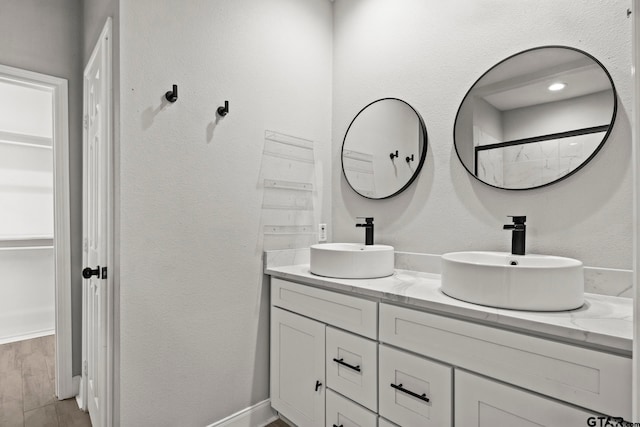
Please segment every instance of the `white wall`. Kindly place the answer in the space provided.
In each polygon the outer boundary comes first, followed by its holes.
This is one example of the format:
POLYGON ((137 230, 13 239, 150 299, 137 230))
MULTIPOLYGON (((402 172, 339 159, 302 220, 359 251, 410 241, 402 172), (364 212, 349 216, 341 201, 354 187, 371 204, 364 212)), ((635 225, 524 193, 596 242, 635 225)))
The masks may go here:
MULTIPOLYGON (((54 206, 53 189, 53 153, 51 148, 8 144, 0 141, 0 207, 0 241, 4 238, 18 239, 38 236, 53 239, 54 206)), ((53 290, 54 277, 51 277, 51 285, 53 290)))
MULTIPOLYGON (((47 247, 43 246, 38 248, 28 247, 0 247, 0 314, 0 344, 23 339, 34 334, 50 333, 55 329, 54 259, 52 246, 47 247)), ((50 239, 47 244, 52 244, 50 239)))
MULTIPOLYGON (((121 77, 120 206, 120 351, 121 426, 204 426, 268 397, 268 289, 262 282, 261 250, 258 243, 262 196, 258 182, 265 128, 317 141, 319 170, 328 170, 330 145, 332 41, 331 6, 327 0, 216 0, 192 0, 186 8, 168 0, 120 0, 121 77), (173 83, 179 86, 179 99, 174 105, 162 100, 173 83), (229 99, 230 115, 217 121, 215 109, 229 99)), ((329 218, 330 198, 325 196, 321 221, 329 218)), ((331 180, 328 173, 318 181, 326 193, 331 180)))
POLYGON ((40 90, 8 82, 0 81, 0 131, 4 131, 48 138, 52 138, 52 119, 53 115, 52 110, 53 105, 51 92, 47 90, 40 90))
POLYGON ((469 249, 510 250, 510 234, 502 230, 509 214, 528 215, 528 251, 570 256, 583 260, 586 265, 631 269, 632 244, 631 203, 631 134, 629 118, 632 97, 630 27, 626 12, 629 2, 613 1, 593 2, 548 0, 427 2, 419 0, 336 0, 334 10, 333 152, 332 156, 334 241, 362 241, 363 231, 354 227, 356 215, 375 216, 377 242, 391 244, 404 251, 435 253, 469 249), (615 127, 608 141, 595 159, 577 174, 552 186, 536 190, 515 192, 491 188, 477 181, 464 170, 453 149, 453 124, 458 106, 468 89, 482 73, 506 57, 532 47, 552 44, 572 46, 585 50, 603 62, 613 77, 621 102, 615 127), (362 105, 384 96, 395 96, 412 104, 423 115, 429 134, 429 149, 425 166, 416 182, 403 194, 385 201, 369 201, 355 194, 345 182, 340 169, 340 145, 347 126, 362 105))

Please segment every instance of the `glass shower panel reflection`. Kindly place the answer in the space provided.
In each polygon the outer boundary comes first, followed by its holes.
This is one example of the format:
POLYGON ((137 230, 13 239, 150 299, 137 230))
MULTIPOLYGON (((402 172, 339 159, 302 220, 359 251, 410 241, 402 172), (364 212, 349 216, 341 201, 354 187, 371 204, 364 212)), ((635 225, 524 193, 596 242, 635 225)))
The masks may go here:
POLYGON ((602 140, 604 132, 595 133, 508 146, 477 150, 476 171, 477 177, 491 185, 516 189, 540 186, 554 181, 568 174, 580 166, 591 156, 595 155, 595 151, 602 140))

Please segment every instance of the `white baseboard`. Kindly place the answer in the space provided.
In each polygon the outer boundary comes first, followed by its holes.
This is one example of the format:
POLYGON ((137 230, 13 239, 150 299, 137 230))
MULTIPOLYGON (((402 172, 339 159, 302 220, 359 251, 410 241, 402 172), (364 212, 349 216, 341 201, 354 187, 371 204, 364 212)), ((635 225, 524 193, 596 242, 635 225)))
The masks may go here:
POLYGON ((73 391, 73 396, 78 396, 80 393, 80 386, 82 378, 80 375, 77 375, 72 377, 73 391))
POLYGON ((0 345, 3 344, 25 340, 37 338, 45 336, 54 335, 55 333, 55 329, 48 329, 39 331, 13 336, 0 338, 0 345))
POLYGON ((274 421, 278 418, 275 412, 271 407, 270 402, 270 398, 244 409, 212 424, 206 427, 262 427, 274 421))

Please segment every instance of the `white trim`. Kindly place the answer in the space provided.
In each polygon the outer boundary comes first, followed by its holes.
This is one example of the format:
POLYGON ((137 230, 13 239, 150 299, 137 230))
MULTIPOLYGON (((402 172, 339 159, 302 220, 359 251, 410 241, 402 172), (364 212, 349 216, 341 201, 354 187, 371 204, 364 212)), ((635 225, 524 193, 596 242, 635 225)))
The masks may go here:
POLYGON ((263 427, 279 418, 271 407, 270 398, 237 412, 206 427, 263 427))
POLYGON ((54 176, 54 257, 56 268, 56 368, 56 394, 60 399, 72 397, 77 394, 77 389, 73 387, 73 378, 72 364, 73 360, 72 345, 71 257, 69 164, 68 89, 66 79, 62 85, 56 87, 54 91, 54 130, 53 134, 54 176))
POLYGON ((6 344, 8 343, 26 340, 47 336, 54 335, 56 331, 53 329, 49 329, 30 333, 18 335, 0 339, 0 345, 6 344))
POLYGON ((0 251, 13 251, 28 250, 32 251, 33 250, 55 249, 55 247, 51 245, 44 245, 40 246, 26 246, 4 247, 0 247, 0 251))
POLYGON ((640 65, 640 6, 640 0, 632 0, 632 50, 633 66, 632 70, 633 84, 633 113, 631 118, 632 126, 632 156, 633 186, 633 293, 634 306, 633 315, 634 322, 633 332, 632 414, 632 421, 636 422, 640 421, 640 328, 639 324, 640 316, 640 286, 639 282, 640 254, 639 246, 640 240, 640 133, 638 127, 640 123, 640 77, 638 73, 640 65))
POLYGON ((23 242, 37 240, 48 240, 53 241, 53 235, 18 235, 14 236, 0 236, 0 242, 23 242))
POLYGON ((69 128, 68 105, 68 84, 66 79, 51 76, 11 67, 0 65, 0 80, 10 81, 21 85, 51 92, 53 105, 53 130, 54 184, 54 239, 55 291, 56 367, 56 393, 59 398, 73 397, 77 392, 73 385, 72 376, 71 273, 69 179, 69 128))
POLYGON ((9 81, 13 84, 18 84, 22 86, 50 92, 55 87, 62 83, 66 83, 67 79, 65 79, 18 68, 2 65, 0 65, 0 78, 5 81, 9 81))
POLYGON ((106 91, 108 95, 106 99, 107 129, 108 176, 107 217, 107 263, 109 270, 106 286, 107 290, 107 352, 106 363, 107 367, 106 374, 107 383, 106 392, 107 423, 105 427, 111 427, 120 423, 115 418, 114 410, 115 406, 114 402, 115 398, 114 387, 115 376, 114 367, 115 360, 114 343, 114 312, 116 302, 114 298, 114 238, 115 234, 114 225, 114 146, 113 91, 113 54, 112 19, 108 17, 101 35, 104 39, 107 46, 106 59, 106 91))
POLYGON ((51 146, 43 145, 28 143, 12 141, 8 141, 0 139, 0 144, 9 145, 19 146, 33 148, 51 150, 54 148, 51 146))
POLYGON ((75 397, 77 404, 78 402, 79 408, 83 408, 80 405, 80 390, 82 379, 81 375, 77 375, 72 378, 74 388, 78 391, 77 395, 75 397))

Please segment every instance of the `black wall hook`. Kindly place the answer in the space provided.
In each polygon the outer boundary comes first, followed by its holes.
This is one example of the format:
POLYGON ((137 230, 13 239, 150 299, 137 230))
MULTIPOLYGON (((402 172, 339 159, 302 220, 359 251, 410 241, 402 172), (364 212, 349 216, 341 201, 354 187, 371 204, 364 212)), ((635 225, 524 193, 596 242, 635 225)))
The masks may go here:
POLYGON ((409 163, 410 161, 414 161, 414 156, 413 154, 409 157, 408 155, 406 158, 406 162, 409 163))
POLYGON ((398 151, 399 150, 396 150, 394 155, 393 151, 391 154, 390 152, 390 159, 393 160, 393 159, 398 157, 399 156, 398 151))
POLYGON ((225 105, 223 106, 218 107, 217 112, 220 116, 224 117, 225 116, 229 113, 229 101, 226 101, 225 99, 225 105))
POLYGON ((174 84, 173 87, 172 91, 168 91, 165 93, 165 97, 169 102, 173 103, 177 101, 178 97, 178 92, 177 85, 174 84))

